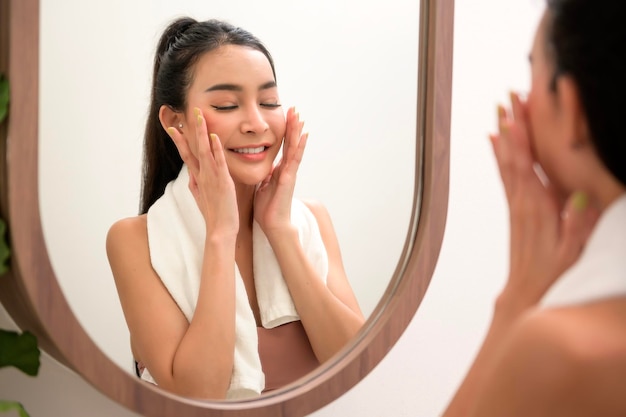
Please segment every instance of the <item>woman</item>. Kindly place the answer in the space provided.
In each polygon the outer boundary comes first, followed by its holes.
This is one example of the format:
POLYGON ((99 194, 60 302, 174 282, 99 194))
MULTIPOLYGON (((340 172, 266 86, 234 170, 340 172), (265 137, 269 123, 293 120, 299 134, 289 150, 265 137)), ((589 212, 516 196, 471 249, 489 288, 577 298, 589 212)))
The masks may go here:
POLYGON ((548 0, 546 10, 539 24, 530 55, 532 83, 527 101, 512 93, 511 111, 498 108, 499 132, 491 137, 510 209, 511 260, 508 280, 495 305, 493 321, 479 354, 443 416, 552 416, 626 416, 626 223, 626 148, 622 123, 624 88, 626 30, 626 2, 611 0, 548 0))
POLYGON ((146 124, 141 215, 116 222, 107 235, 107 252, 131 338, 131 349, 144 378, 172 392, 191 397, 217 399, 254 396, 296 380, 335 354, 355 335, 365 321, 343 269, 338 242, 328 213, 321 204, 293 199, 296 175, 307 141, 298 113, 290 108, 285 115, 280 104, 272 58, 261 42, 245 30, 217 20, 200 22, 185 17, 172 22, 161 37, 155 57, 151 104, 146 124), (282 144, 282 160, 274 166, 274 161, 282 144))

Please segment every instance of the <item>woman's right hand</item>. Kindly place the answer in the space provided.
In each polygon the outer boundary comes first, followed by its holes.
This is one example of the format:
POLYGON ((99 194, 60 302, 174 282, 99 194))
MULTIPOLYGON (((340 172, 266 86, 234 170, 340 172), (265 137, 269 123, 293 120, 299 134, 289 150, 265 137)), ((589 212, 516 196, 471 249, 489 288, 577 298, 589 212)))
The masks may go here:
POLYGON ((192 151, 189 145, 189 141, 176 129, 171 127, 166 130, 174 142, 183 161, 187 165, 189 172, 189 187, 205 220, 207 233, 213 233, 218 235, 237 234, 239 229, 239 219, 235 188, 226 163, 223 146, 217 135, 208 133, 205 119, 200 109, 196 107, 194 111, 196 118, 195 138, 196 142, 196 153, 192 151))
POLYGON ((598 216, 596 211, 587 205, 587 196, 580 192, 573 193, 565 201, 556 194, 551 186, 543 182, 535 170, 537 164, 531 149, 531 133, 526 105, 517 94, 511 94, 511 110, 507 111, 501 105, 498 110, 499 133, 490 136, 508 202, 510 218, 510 268, 508 281, 499 299, 499 305, 515 315, 538 303, 549 288, 565 270, 572 266, 579 257, 598 216))

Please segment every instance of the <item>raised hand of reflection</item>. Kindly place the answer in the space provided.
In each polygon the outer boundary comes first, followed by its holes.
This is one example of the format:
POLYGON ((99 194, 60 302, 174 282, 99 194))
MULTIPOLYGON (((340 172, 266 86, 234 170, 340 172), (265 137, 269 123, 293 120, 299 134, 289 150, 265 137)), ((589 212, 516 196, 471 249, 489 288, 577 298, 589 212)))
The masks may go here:
POLYGON ((239 219, 235 188, 226 163, 223 147, 219 138, 214 134, 209 135, 207 129, 206 122, 200 109, 195 108, 196 119, 195 138, 195 153, 191 150, 189 142, 174 128, 169 128, 168 132, 174 141, 184 162, 187 166, 189 171, 189 187, 205 220, 207 231, 218 234, 236 234, 239 229, 239 219))
POLYGON ((303 124, 294 108, 289 108, 286 117, 286 128, 281 159, 257 188, 254 204, 255 219, 267 235, 274 231, 283 230, 291 225, 291 202, 294 191, 297 173, 306 145, 308 134, 302 134, 303 124))
POLYGON ((549 182, 543 182, 538 173, 538 164, 534 157, 531 146, 532 140, 526 103, 516 94, 511 94, 511 109, 498 106, 498 118, 499 132, 490 136, 508 202, 510 218, 510 265, 509 278, 503 294, 510 296, 521 309, 531 306, 538 302, 555 280, 578 259, 587 238, 597 219, 597 212, 588 207, 586 195, 580 192, 574 193, 564 200, 556 194, 549 182))

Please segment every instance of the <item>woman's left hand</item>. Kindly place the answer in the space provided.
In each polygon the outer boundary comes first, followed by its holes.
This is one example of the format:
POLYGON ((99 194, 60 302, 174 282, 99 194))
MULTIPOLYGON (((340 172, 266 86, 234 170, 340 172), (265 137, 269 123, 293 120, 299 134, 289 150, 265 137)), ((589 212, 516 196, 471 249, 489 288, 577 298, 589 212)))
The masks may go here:
POLYGON ((262 182, 257 189, 254 202, 255 220, 259 223, 265 234, 269 236, 272 232, 285 229, 291 226, 291 206, 297 173, 306 145, 308 134, 302 134, 303 123, 299 119, 299 115, 294 108, 290 108, 287 113, 286 120, 286 129, 281 160, 275 165, 270 173, 262 182))

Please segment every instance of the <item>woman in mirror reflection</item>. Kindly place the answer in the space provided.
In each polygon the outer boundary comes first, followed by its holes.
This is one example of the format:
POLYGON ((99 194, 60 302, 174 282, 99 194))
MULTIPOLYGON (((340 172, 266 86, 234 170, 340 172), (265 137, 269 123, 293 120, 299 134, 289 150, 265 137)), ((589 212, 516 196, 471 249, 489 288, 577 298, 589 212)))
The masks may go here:
POLYGON ((265 46, 249 32, 222 21, 180 18, 168 25, 159 42, 155 58, 151 99, 145 135, 140 216, 120 220, 110 228, 107 238, 107 253, 131 338, 131 347, 140 377, 176 394, 205 399, 239 399, 255 396, 297 380, 340 351, 361 328, 364 319, 344 270, 338 241, 327 210, 321 203, 294 198, 296 176, 307 140, 299 114, 292 108, 285 112, 280 104, 273 61, 265 46), (281 160, 274 162, 282 145, 281 160))
POLYGON ((547 0, 547 7, 537 29, 530 55, 531 89, 526 99, 512 92, 510 108, 498 107, 499 130, 491 139, 509 205, 510 219, 510 259, 508 280, 496 301, 491 325, 482 347, 443 416, 507 416, 626 416, 626 141, 623 122, 626 64, 626 2, 618 0, 547 0))

